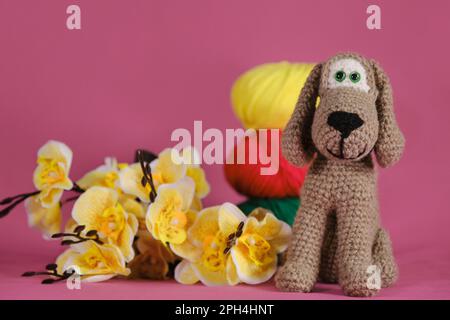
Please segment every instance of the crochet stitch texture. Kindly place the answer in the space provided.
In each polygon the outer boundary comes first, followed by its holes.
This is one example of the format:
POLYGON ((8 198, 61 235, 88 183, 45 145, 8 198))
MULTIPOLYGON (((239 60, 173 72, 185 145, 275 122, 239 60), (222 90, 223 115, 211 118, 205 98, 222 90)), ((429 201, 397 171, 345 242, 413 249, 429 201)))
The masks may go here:
POLYGON ((302 90, 296 107, 282 137, 282 151, 287 160, 300 167, 312 162, 301 191, 302 203, 293 226, 293 234, 288 250, 285 262, 276 275, 276 285, 280 290, 310 292, 317 280, 334 283, 338 281, 345 293, 352 296, 373 296, 380 288, 369 284, 370 269, 374 266, 380 269, 381 287, 386 287, 394 283, 397 278, 397 270, 388 233, 380 226, 376 185, 376 176, 371 155, 373 151, 380 166, 385 168, 400 160, 404 147, 404 138, 397 125, 393 109, 392 90, 387 76, 376 62, 353 53, 337 55, 315 66, 302 90), (316 109, 316 100, 320 95, 320 104, 316 109))

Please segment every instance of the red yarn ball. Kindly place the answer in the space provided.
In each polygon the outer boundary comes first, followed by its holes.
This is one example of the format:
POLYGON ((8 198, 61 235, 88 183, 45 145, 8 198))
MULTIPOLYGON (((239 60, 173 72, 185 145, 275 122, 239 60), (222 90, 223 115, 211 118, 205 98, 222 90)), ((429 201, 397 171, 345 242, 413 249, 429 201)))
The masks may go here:
MULTIPOLYGON (((279 157, 279 169, 277 174, 273 175, 261 175, 260 169, 271 165, 262 165, 258 156, 256 164, 249 164, 249 152, 250 138, 243 139, 237 144, 245 144, 245 164, 237 164, 237 151, 238 145, 234 146, 234 163, 224 165, 225 176, 230 185, 239 193, 249 197, 276 198, 293 197, 298 196, 306 174, 307 168, 303 167, 299 168, 292 165, 281 155, 281 131, 278 129, 279 135, 277 136, 280 148, 279 157)), ((261 150, 260 154, 271 154, 271 136, 270 129, 267 129, 267 144, 264 150, 261 150)), ((260 135, 257 135, 258 147, 260 135)))

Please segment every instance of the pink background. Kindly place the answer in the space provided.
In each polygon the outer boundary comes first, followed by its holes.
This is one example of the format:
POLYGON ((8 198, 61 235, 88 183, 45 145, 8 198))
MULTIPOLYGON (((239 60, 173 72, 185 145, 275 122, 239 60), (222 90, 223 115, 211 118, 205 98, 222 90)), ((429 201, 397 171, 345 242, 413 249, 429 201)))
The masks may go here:
MULTIPOLYGON (((68 144, 75 153, 71 178, 77 179, 86 171, 102 163, 104 156, 113 155, 122 161, 130 161, 137 146, 157 151, 174 144, 169 141, 172 130, 179 127, 193 129, 193 120, 202 120, 204 128, 235 128, 241 126, 232 113, 229 100, 230 87, 234 79, 246 69, 261 63, 284 60, 314 62, 322 60, 340 51, 356 51, 380 61, 390 76, 394 89, 397 118, 407 140, 406 153, 398 166, 380 172, 379 184, 382 221, 392 236, 401 274, 398 284, 381 292, 379 298, 450 298, 450 217, 449 184, 450 179, 449 122, 450 115, 449 64, 450 5, 449 1, 280 1, 251 0, 132 1, 0 0, 0 130, 1 144, 0 197, 33 190, 32 177, 37 149, 49 139, 58 139, 68 144), (382 31, 369 31, 365 24, 367 6, 374 2, 382 8, 382 31), (82 31, 66 30, 66 6, 77 3, 82 9, 82 31)), ((18 277, 23 271, 40 269, 62 250, 57 243, 44 241, 38 232, 27 228, 24 208, 20 206, 9 216, 0 221, 0 298, 241 298, 286 299, 343 298, 338 286, 320 286, 312 294, 290 294, 277 292, 273 284, 220 289, 201 286, 184 286, 169 282, 128 282, 116 280, 98 284, 86 284, 80 291, 68 291, 64 285, 42 286, 39 279, 18 277)), ((207 205, 242 199, 226 184, 221 165, 205 167, 212 189, 207 205)))

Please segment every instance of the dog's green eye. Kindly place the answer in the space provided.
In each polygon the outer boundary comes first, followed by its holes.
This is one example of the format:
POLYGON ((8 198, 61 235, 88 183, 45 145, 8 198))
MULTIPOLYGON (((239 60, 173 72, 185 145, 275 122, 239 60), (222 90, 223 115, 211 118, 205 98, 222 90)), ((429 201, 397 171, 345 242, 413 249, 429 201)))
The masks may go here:
POLYGON ((359 82, 361 78, 360 74, 357 72, 352 72, 349 77, 352 82, 355 83, 359 82))
POLYGON ((345 81, 344 80, 346 76, 345 72, 343 71, 337 71, 335 74, 335 80, 339 82, 345 81))

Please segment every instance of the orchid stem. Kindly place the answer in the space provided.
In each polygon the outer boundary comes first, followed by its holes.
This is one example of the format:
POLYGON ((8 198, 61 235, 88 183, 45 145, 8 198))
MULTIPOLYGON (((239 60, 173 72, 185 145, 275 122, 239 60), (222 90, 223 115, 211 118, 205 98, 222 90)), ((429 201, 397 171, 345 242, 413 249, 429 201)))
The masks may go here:
POLYGON ((32 196, 36 195, 40 193, 40 191, 34 191, 36 192, 27 193, 18 195, 11 197, 6 198, 1 201, 0 200, 0 205, 3 205, 8 204, 12 202, 13 203, 4 208, 0 211, 0 218, 2 218, 8 215, 17 205, 21 203, 28 198, 32 196))
POLYGON ((34 192, 25 193, 9 197, 6 198, 0 201, 0 205, 3 205, 8 204, 12 202, 16 199, 19 198, 23 198, 25 199, 31 196, 38 194, 41 191, 32 191, 34 192))
POLYGON ((91 240, 94 241, 99 244, 102 245, 103 243, 100 239, 97 231, 95 230, 91 230, 87 232, 85 237, 84 238, 81 234, 82 232, 85 228, 85 226, 78 226, 74 228, 74 233, 68 233, 66 232, 53 234, 51 237, 54 239, 58 238, 71 237, 77 239, 77 240, 66 239, 61 242, 61 245, 69 245, 83 242, 91 240))
POLYGON ((154 185, 153 177, 150 164, 145 160, 145 155, 143 150, 138 150, 137 153, 137 157, 139 161, 143 175, 143 178, 141 182, 144 187, 148 183, 150 186, 151 190, 149 194, 150 201, 152 204, 155 200, 157 195, 155 186, 154 185))
POLYGON ((66 199, 63 201, 61 201, 61 207, 65 204, 71 202, 72 202, 78 199, 79 197, 79 195, 77 195, 66 199))
POLYGON ((70 272, 69 271, 65 271, 61 274, 58 273, 56 264, 50 264, 46 266, 47 271, 37 271, 39 272, 29 271, 22 274, 23 277, 29 277, 43 275, 54 277, 55 278, 49 278, 45 279, 40 283, 45 284, 50 284, 56 282, 62 281, 67 279, 74 274, 74 271, 70 272))
MULTIPOLYGON (((10 205, 6 207, 1 210, 0 211, 0 218, 2 218, 8 215, 16 206, 24 201, 28 198, 37 195, 41 192, 41 190, 37 190, 32 192, 19 194, 17 195, 5 198, 2 200, 0 200, 0 205, 5 205, 9 204, 10 205)), ((71 191, 76 192, 81 194, 82 193, 86 191, 83 189, 75 183, 74 184, 71 190, 71 191)), ((77 197, 70 198, 60 204, 63 204, 70 201, 76 200, 77 197)))
POLYGON ((72 191, 79 193, 82 193, 86 191, 80 187, 80 186, 75 183, 73 183, 73 186, 71 190, 72 191))

